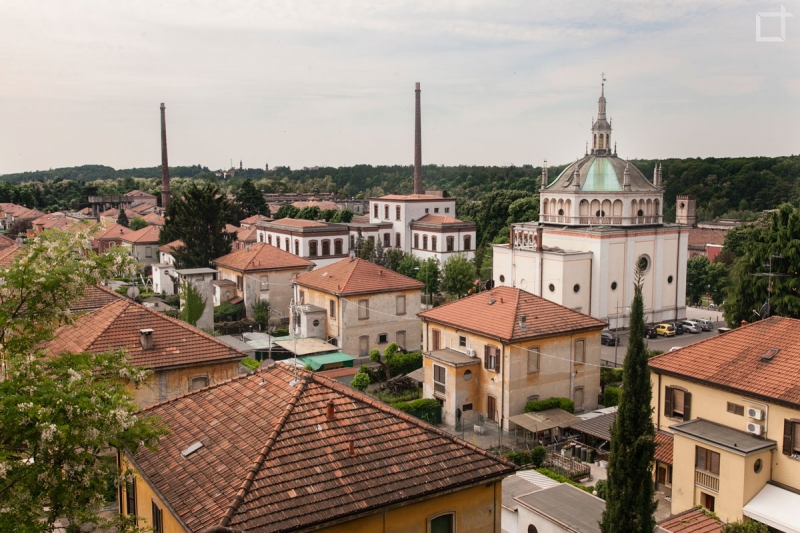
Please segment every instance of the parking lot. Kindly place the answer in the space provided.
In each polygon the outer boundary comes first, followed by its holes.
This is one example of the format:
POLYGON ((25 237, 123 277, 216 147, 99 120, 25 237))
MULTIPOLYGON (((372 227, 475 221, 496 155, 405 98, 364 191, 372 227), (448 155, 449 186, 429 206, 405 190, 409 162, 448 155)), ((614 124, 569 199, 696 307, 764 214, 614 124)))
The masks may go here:
MULTIPOLYGON (((667 352, 673 347, 683 347, 718 334, 718 328, 726 326, 720 313, 706 309, 687 308, 687 319, 705 318, 714 321, 714 329, 710 331, 704 331, 700 333, 686 333, 669 337, 659 336, 653 339, 645 339, 648 348, 667 352)), ((618 347, 601 345, 601 361, 611 366, 619 366, 623 364, 628 342, 628 330, 621 330, 616 333, 621 337, 618 347)))

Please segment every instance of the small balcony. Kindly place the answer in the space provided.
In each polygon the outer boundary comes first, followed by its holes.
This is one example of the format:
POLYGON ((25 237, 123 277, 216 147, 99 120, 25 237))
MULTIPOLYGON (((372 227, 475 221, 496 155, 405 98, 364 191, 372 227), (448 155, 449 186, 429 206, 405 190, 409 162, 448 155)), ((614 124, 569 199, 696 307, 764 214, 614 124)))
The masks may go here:
POLYGON ((710 472, 704 470, 696 469, 695 474, 695 484, 700 487, 710 490, 717 493, 719 492, 719 476, 710 472))

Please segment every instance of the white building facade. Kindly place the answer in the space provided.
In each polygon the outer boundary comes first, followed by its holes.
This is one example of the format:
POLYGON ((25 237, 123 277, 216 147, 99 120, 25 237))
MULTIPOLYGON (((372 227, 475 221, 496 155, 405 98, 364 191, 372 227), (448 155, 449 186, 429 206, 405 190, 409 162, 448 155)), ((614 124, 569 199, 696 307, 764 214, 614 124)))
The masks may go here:
POLYGON ((512 225, 509 244, 493 245, 493 277, 496 285, 514 286, 607 322, 610 328, 628 327, 637 266, 641 269, 646 322, 654 323, 685 318, 686 272, 689 226, 663 223, 663 194, 661 169, 657 166, 651 182, 636 167, 618 157, 611 147, 611 125, 606 119, 606 101, 602 90, 598 105, 598 116, 592 127, 592 149, 581 159, 570 165, 551 183, 548 179, 546 165, 543 170, 539 221, 512 225))

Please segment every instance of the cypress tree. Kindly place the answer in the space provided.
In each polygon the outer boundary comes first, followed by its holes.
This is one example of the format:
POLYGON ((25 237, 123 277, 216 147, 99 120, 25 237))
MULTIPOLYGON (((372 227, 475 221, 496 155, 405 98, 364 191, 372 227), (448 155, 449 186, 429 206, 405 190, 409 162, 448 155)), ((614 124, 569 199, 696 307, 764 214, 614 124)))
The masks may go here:
POLYGON ((129 227, 129 220, 125 211, 125 210, 121 204, 119 208, 119 213, 117 221, 117 223, 125 227, 129 227))
POLYGON ((600 524, 602 533, 653 533, 656 523, 653 515, 658 504, 654 501, 654 485, 651 472, 655 450, 655 430, 652 420, 652 395, 647 351, 644 341, 644 328, 642 286, 642 272, 637 268, 631 314, 629 341, 623 369, 623 387, 616 419, 611 428, 611 443, 608 472, 606 507, 600 524))

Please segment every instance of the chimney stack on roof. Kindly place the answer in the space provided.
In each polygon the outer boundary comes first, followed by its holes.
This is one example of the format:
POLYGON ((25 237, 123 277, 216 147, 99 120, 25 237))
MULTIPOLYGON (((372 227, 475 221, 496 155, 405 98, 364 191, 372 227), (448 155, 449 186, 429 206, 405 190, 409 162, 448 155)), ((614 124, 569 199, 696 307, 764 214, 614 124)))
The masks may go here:
POLYGON ((356 454, 355 449, 355 439, 351 437, 349 444, 349 455, 354 458, 356 454))
POLYGON ((153 332, 155 331, 152 329, 140 329, 140 340, 142 349, 146 350, 153 349, 154 347, 153 332))
POLYGON ((162 207, 166 209, 171 199, 169 169, 168 165, 167 146, 165 111, 165 104, 161 103, 160 107, 161 119, 161 141, 162 163, 162 207))
POLYGON ((415 109, 415 139, 414 162, 414 194, 424 194, 422 179, 421 135, 421 110, 420 95, 421 91, 419 82, 417 81, 415 91, 416 100, 415 109))
POLYGON ((333 400, 330 400, 327 404, 326 406, 325 413, 327 420, 331 420, 335 418, 335 410, 333 400))

